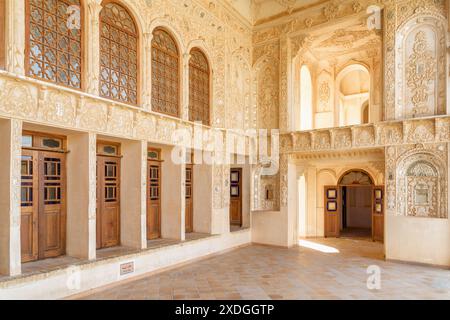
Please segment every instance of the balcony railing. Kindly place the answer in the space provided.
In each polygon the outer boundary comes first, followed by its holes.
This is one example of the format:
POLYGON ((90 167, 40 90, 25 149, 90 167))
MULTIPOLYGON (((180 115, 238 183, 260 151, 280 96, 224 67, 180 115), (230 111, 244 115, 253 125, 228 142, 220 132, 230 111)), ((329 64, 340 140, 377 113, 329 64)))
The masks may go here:
POLYGON ((342 151, 354 149, 385 148, 384 147, 406 144, 435 143, 446 143, 450 142, 450 115, 433 117, 381 122, 367 125, 360 125, 348 127, 323 129, 310 131, 285 133, 281 135, 281 153, 300 153, 334 151, 342 151))

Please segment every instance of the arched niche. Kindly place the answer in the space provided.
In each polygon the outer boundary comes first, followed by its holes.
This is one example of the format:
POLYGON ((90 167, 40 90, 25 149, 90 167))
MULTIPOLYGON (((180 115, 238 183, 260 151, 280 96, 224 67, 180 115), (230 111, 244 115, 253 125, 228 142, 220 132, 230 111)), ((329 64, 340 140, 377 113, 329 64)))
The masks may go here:
POLYGON ((432 218, 448 218, 447 205, 447 170, 442 160, 430 152, 416 151, 406 155, 399 160, 397 166, 397 179, 396 183, 398 211, 400 215, 415 217, 432 218))
POLYGON ((396 37, 396 56, 395 71, 396 75, 395 88, 396 95, 395 114, 395 119, 405 119, 426 116, 446 114, 446 28, 445 19, 437 15, 428 15, 418 14, 399 27, 396 37))
POLYGON ((367 122, 370 122, 371 81, 371 76, 368 68, 361 64, 355 63, 347 66, 337 75, 335 85, 336 96, 335 99, 335 125, 340 126, 358 125, 363 123, 364 104, 368 102, 367 111, 367 122))

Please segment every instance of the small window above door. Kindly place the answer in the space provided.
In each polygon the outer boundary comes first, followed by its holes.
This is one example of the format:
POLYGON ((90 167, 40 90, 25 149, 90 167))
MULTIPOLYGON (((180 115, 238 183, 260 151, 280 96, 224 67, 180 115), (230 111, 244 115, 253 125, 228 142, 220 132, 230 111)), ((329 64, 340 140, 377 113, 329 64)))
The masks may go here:
POLYGON ((97 147, 97 154, 99 155, 115 157, 120 156, 120 144, 103 142, 98 142, 97 147))

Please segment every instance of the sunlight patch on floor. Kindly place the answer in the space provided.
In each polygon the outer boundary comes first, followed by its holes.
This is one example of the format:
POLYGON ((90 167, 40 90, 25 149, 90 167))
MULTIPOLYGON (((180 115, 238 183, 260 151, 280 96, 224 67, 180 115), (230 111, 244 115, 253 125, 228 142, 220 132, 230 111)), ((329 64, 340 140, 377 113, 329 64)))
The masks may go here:
POLYGON ((305 240, 299 240, 299 246, 317 251, 319 251, 323 253, 331 253, 336 254, 334 253, 339 253, 341 252, 337 249, 336 248, 324 245, 309 241, 305 240))

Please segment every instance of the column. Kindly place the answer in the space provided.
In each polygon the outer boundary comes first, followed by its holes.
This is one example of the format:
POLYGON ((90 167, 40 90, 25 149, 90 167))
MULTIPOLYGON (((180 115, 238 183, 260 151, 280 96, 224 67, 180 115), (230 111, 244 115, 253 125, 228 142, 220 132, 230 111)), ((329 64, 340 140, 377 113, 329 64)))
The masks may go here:
POLYGON ((86 46, 85 54, 86 56, 86 82, 85 87, 87 92, 94 95, 99 95, 100 64, 100 41, 99 18, 100 12, 102 8, 101 4, 101 0, 90 0, 87 6, 87 14, 86 19, 87 23, 84 24, 84 42, 86 46))
POLYGON ((141 53, 142 60, 142 67, 140 72, 142 96, 142 101, 143 109, 147 111, 151 111, 152 106, 151 102, 152 86, 152 56, 151 58, 152 47, 153 33, 145 33, 143 39, 143 49, 141 53))
POLYGON ((165 238, 185 241, 185 164, 176 163, 172 159, 172 148, 167 147, 162 149, 162 158, 164 161, 162 164, 162 180, 161 227, 162 238, 165 238))
POLYGON ((183 60, 182 66, 183 70, 182 75, 182 82, 181 86, 182 92, 182 101, 181 108, 182 106, 181 114, 181 118, 188 121, 189 119, 189 63, 191 56, 190 54, 185 54, 184 53, 182 62, 183 60))
POLYGON ((21 164, 21 151, 22 121, 18 120, 0 120, 0 152, 2 160, 2 166, 0 166, 0 275, 16 276, 21 274, 21 250, 20 227, 20 202, 21 164))
POLYGON ((96 154, 96 135, 93 133, 80 133, 67 136, 68 148, 69 152, 67 156, 67 240, 66 247, 68 255, 74 257, 82 259, 92 260, 96 260, 96 154))
POLYGON ((307 193, 306 191, 307 201, 307 227, 306 231, 308 237, 313 237, 317 236, 317 193, 316 195, 317 189, 317 169, 314 167, 308 167, 306 171, 307 193))
POLYGON ((129 141, 121 144, 123 158, 121 165, 121 245, 139 249, 145 249, 147 246, 146 223, 147 166, 147 142, 143 141, 129 141))
POLYGON ((5 13, 5 20, 6 30, 5 45, 7 50, 6 59, 6 70, 17 75, 25 75, 25 60, 24 56, 25 48, 25 1, 10 0, 6 0, 5 13))
POLYGON ((193 168, 193 212, 194 232, 205 233, 210 234, 212 229, 212 215, 214 211, 213 208, 213 183, 212 166, 207 164, 196 164, 193 168))

